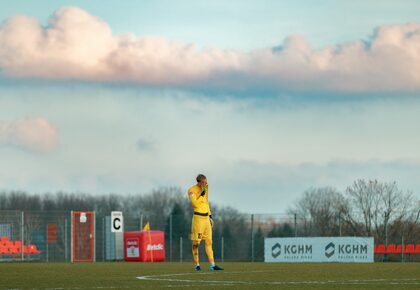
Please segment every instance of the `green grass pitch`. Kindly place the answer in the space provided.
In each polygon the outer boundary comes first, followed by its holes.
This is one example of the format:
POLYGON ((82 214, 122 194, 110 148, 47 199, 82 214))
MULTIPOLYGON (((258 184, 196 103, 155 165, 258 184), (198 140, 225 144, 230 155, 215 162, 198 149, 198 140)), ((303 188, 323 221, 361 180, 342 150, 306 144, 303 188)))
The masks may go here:
POLYGON ((126 263, 122 262, 106 263, 96 263, 0 263, 0 289, 47 289, 51 290, 82 289, 239 289, 379 289, 420 289, 420 263, 385 263, 363 264, 313 263, 303 264, 259 263, 240 262, 221 263, 225 271, 209 271, 207 263, 202 264, 203 270, 199 272, 194 272, 192 263, 126 263))

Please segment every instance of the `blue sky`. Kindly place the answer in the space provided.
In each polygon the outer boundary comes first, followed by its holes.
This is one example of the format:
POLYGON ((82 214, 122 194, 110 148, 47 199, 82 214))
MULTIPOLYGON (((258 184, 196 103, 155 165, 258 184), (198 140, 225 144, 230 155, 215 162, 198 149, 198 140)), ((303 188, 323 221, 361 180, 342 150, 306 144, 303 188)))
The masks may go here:
POLYGON ((207 1, 203 0, 193 1, 144 0, 110 1, 93 0, 87 1, 43 1, 29 0, 27 1, 16 1, 3 6, 0 12, 0 20, 20 14, 36 17, 44 25, 55 10, 68 6, 77 6, 106 21, 116 33, 133 33, 139 35, 159 35, 175 40, 195 43, 202 46, 243 49, 247 50, 278 45, 283 39, 291 34, 302 34, 316 46, 321 46, 368 38, 375 27, 386 24, 400 24, 418 20, 420 12, 418 0, 402 0, 396 4, 394 0, 344 1, 329 0, 293 1, 265 0, 261 1, 207 1))
POLYGON ((420 71, 420 3, 416 1, 219 1, 111 1, 28 1, 9 4, 0 11, 0 109, 0 159, 9 166, 0 168, 0 190, 25 190, 30 192, 83 191, 95 194, 114 192, 120 194, 145 193, 162 186, 179 186, 185 189, 194 182, 195 175, 200 172, 208 175, 214 203, 236 207, 241 211, 261 213, 285 212, 308 187, 333 186, 342 191, 357 178, 397 181, 400 187, 420 197, 420 134, 417 128, 420 121, 420 71))

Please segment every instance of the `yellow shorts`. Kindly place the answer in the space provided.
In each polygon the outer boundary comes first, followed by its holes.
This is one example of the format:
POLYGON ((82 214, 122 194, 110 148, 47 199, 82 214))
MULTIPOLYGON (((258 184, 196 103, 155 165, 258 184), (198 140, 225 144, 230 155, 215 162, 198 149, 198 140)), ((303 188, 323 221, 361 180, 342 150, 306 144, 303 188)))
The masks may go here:
POLYGON ((209 216, 205 216, 193 215, 192 221, 191 234, 191 240, 194 241, 199 241, 209 239, 207 240, 212 240, 212 229, 209 216))

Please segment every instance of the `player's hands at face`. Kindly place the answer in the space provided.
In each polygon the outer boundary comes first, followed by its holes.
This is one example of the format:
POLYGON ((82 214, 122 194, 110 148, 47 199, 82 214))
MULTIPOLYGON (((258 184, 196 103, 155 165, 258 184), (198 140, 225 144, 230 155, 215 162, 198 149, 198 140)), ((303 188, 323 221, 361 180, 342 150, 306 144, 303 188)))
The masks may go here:
POLYGON ((208 186, 207 179, 204 179, 200 181, 200 185, 202 189, 202 191, 200 195, 202 196, 206 196, 205 195, 208 190, 208 186))

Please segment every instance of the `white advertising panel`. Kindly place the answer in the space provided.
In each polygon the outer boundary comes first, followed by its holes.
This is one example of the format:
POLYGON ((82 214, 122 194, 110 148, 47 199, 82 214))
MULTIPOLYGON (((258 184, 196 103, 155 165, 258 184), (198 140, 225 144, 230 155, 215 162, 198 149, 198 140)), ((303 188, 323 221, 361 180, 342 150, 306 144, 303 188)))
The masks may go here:
POLYGON ((121 211, 112 211, 111 214, 111 232, 118 233, 118 232, 122 233, 123 231, 123 215, 121 211))
POLYGON ((373 237, 315 237, 313 238, 266 238, 264 244, 265 262, 358 262, 356 263, 365 262, 370 263, 374 261, 374 242, 373 237))

